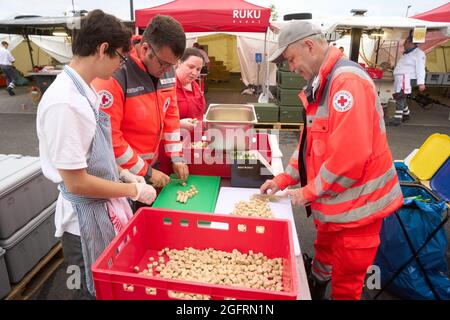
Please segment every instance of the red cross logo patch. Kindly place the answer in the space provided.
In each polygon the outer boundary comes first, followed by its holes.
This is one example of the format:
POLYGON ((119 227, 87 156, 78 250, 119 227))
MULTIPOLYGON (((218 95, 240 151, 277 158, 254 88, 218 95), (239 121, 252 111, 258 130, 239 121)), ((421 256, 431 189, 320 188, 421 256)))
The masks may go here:
POLYGON ((111 107, 111 104, 112 106, 114 100, 112 95, 109 91, 105 90, 101 90, 98 94, 100 98, 100 107, 104 109, 111 107))
POLYGON ((341 112, 345 112, 352 108, 353 102, 353 97, 351 93, 347 91, 343 90, 341 90, 334 95, 333 100, 333 106, 336 111, 341 112))

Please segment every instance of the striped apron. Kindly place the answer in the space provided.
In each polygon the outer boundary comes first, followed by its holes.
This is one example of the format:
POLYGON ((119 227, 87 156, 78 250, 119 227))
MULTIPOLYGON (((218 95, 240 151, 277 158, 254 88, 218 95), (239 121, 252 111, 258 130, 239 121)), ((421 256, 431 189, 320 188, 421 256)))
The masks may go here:
MULTIPOLYGON (((115 231, 112 223, 109 217, 107 207, 107 199, 102 199, 92 198, 76 195, 69 192, 63 182, 60 182, 59 188, 63 197, 67 200, 71 202, 78 218, 80 229, 82 250, 86 273, 87 288, 91 294, 95 295, 95 291, 92 277, 91 266, 105 249, 115 236, 115 231)), ((87 162, 87 173, 94 176, 112 181, 119 181, 118 172, 112 147, 110 122, 108 115, 100 110, 97 110, 88 98, 81 84, 71 70, 65 68, 64 70, 74 83, 79 91, 88 101, 95 115, 96 121, 96 129, 91 148, 91 155, 87 162)))

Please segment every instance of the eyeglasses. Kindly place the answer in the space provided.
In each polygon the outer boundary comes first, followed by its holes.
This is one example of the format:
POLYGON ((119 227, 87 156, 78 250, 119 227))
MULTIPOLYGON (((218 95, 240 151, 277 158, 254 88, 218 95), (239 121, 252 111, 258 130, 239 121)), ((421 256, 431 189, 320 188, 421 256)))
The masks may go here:
POLYGON ((119 56, 120 60, 120 65, 121 65, 125 64, 128 60, 128 58, 124 56, 116 50, 115 51, 116 55, 119 56))
POLYGON ((155 57, 156 57, 161 69, 166 69, 166 68, 174 66, 177 63, 170 63, 163 60, 159 58, 156 52, 152 46, 149 42, 147 42, 153 53, 155 57))

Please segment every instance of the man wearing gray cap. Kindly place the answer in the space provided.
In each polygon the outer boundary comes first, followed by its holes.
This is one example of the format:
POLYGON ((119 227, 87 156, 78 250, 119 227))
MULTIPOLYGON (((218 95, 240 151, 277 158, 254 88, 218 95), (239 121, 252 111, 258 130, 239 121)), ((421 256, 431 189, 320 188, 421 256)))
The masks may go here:
POLYGON ((298 73, 308 81, 308 86, 298 95, 305 108, 303 130, 298 147, 290 159, 286 172, 266 181, 261 187, 261 193, 273 193, 301 183, 301 188, 287 190, 294 205, 305 205, 308 213, 313 215, 318 237, 315 242, 315 255, 308 278, 312 299, 324 299, 328 281, 332 281, 332 299, 360 299, 367 270, 373 263, 379 243, 379 234, 383 218, 389 215, 402 205, 403 199, 391 153, 388 146, 382 108, 372 79, 359 65, 345 58, 340 50, 329 45, 318 27, 306 21, 291 21, 281 29, 279 36, 279 47, 269 60, 275 62, 288 61, 290 70, 298 73))

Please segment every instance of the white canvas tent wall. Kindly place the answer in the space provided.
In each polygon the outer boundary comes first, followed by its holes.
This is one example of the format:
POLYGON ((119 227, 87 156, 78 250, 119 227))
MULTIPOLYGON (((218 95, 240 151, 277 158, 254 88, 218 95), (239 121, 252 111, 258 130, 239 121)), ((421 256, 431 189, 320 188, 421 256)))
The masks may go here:
MULTIPOLYGON (((57 62, 64 64, 69 62, 72 56, 71 46, 67 37, 48 36, 43 36, 31 35, 29 36, 33 49, 34 62, 38 65, 48 65, 54 58, 57 62)), ((15 67, 24 74, 32 70, 31 62, 29 56, 29 51, 23 36, 17 35, 0 34, 0 41, 7 41, 9 44, 8 50, 12 53, 16 60, 15 67)))
MULTIPOLYGON (((265 63, 261 64, 258 78, 258 67, 255 58, 255 53, 260 53, 264 55, 265 35, 261 33, 223 32, 210 32, 206 33, 186 33, 187 43, 186 47, 192 47, 193 42, 197 42, 198 38, 214 34, 222 33, 238 37, 237 38, 237 52, 239 60, 242 80, 247 87, 249 84, 258 85, 266 84, 266 74, 267 68, 265 63)), ((276 85, 276 66, 273 64, 269 64, 269 85, 276 85)), ((275 39, 269 39, 268 37, 267 42, 269 47, 268 51, 275 51, 277 44, 275 39)))

